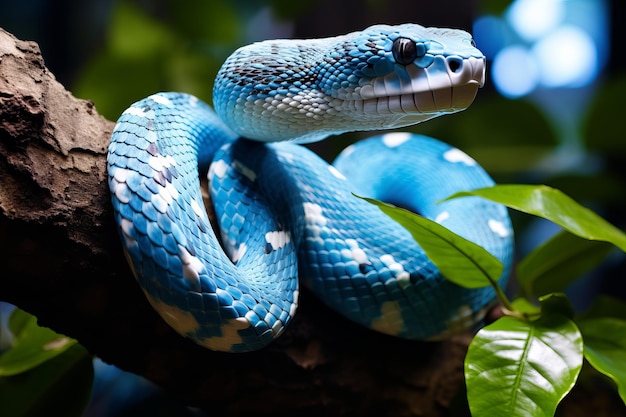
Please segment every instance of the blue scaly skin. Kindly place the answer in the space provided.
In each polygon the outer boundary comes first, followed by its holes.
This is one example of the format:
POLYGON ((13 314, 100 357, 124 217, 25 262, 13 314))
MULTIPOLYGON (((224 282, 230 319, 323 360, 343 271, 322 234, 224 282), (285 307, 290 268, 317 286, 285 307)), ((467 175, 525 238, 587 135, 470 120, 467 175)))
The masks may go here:
POLYGON ((484 79, 484 59, 466 32, 403 25, 372 27, 360 32, 329 39, 301 41, 269 41, 240 49, 227 60, 217 78, 214 91, 215 111, 192 95, 162 92, 135 103, 121 115, 112 136, 108 157, 109 182, 116 219, 129 264, 151 305, 177 332, 212 350, 239 352, 260 349, 280 335, 296 312, 300 279, 331 307, 360 324, 381 332, 410 339, 440 339, 475 325, 495 300, 492 288, 466 290, 446 281, 407 232, 373 206, 353 196, 352 192, 382 199, 414 209, 487 248, 506 265, 501 281, 504 285, 512 260, 512 232, 506 208, 474 197, 437 204, 433 203, 457 191, 493 185, 487 174, 467 154, 433 139, 406 133, 389 133, 350 146, 332 167, 306 149, 288 141, 308 142, 350 130, 368 130, 406 125, 467 108, 484 79), (203 206, 198 174, 208 169, 211 195, 219 225, 220 239, 215 236, 203 206))

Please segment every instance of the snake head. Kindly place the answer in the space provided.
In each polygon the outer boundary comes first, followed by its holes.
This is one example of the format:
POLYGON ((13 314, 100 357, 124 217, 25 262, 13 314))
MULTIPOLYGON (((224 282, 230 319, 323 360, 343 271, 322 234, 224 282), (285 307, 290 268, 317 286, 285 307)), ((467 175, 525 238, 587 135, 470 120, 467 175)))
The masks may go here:
POLYGON ((451 29, 427 28, 413 23, 395 26, 377 25, 361 31, 331 38, 304 40, 279 40, 257 43, 239 49, 226 62, 218 74, 214 89, 214 103, 219 116, 241 136, 264 141, 291 140, 302 143, 320 140, 330 135, 349 131, 388 129, 412 125, 438 116, 463 110, 472 103, 485 78, 485 57, 475 46, 471 36, 467 32, 451 29))
POLYGON ((483 86, 485 79, 485 57, 476 47, 470 34, 461 30, 433 28, 426 28, 413 23, 396 26, 377 25, 355 34, 347 35, 340 49, 346 51, 342 57, 327 59, 319 87, 330 95, 345 101, 342 107, 353 108, 366 117, 378 120, 379 128, 392 128, 410 125, 444 114, 463 110, 473 102, 478 89, 483 86), (349 74, 347 79, 340 74, 349 74))

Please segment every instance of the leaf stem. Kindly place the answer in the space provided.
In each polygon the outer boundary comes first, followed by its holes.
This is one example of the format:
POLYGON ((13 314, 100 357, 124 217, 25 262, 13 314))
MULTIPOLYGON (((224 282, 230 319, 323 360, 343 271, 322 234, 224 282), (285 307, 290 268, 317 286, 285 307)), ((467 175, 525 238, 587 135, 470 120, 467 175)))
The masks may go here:
POLYGON ((508 298, 502 289, 497 282, 489 278, 489 281, 494 289, 499 300, 504 310, 511 313, 515 313, 516 316, 518 312, 517 312, 508 298))

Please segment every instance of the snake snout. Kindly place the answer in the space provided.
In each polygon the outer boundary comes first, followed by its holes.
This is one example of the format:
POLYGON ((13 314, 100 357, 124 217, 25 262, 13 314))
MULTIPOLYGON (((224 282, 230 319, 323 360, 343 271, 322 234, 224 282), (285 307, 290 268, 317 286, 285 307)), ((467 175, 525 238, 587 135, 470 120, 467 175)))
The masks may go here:
POLYGON ((453 86, 457 86, 465 84, 473 84, 482 87, 485 82, 485 57, 480 58, 476 57, 462 58, 458 56, 447 56, 445 62, 446 60, 447 71, 453 86))

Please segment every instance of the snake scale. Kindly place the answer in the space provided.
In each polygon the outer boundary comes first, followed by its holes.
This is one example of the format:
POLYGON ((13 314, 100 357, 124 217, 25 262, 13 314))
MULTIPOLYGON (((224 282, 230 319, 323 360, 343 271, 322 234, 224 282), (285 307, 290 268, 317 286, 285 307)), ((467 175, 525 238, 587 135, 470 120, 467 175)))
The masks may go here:
POLYGON ((242 47, 225 61, 214 82, 213 100, 215 111, 201 100, 183 93, 157 93, 130 106, 119 118, 108 150, 108 175, 116 221, 128 262, 146 297, 163 319, 182 335, 209 349, 232 352, 256 351, 279 337, 296 313, 300 283, 308 287, 331 308, 358 323, 383 333, 410 339, 438 340, 477 324, 495 300, 492 288, 466 289, 446 281, 406 230, 352 192, 413 209, 486 248, 504 263, 503 285, 511 267, 513 235, 506 208, 474 197, 435 203, 455 192, 492 185, 493 181, 473 159, 455 148, 431 138, 404 132, 387 133, 350 145, 331 166, 300 144, 316 141, 348 131, 389 129, 406 126, 467 108, 484 82, 485 59, 467 32, 408 24, 397 26, 377 25, 358 32, 326 39, 265 41, 242 47), (215 235, 203 204, 198 175, 207 171, 219 232, 215 235))

